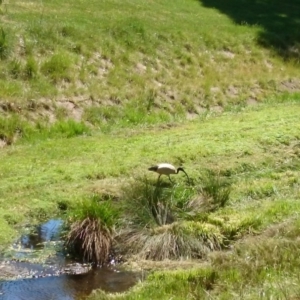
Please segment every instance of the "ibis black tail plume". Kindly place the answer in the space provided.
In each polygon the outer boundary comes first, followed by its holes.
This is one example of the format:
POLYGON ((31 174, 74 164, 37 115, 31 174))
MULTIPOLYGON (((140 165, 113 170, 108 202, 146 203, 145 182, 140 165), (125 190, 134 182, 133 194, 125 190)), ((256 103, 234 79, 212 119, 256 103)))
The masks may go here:
POLYGON ((158 167, 159 166, 153 166, 147 169, 150 171, 157 171, 158 167))

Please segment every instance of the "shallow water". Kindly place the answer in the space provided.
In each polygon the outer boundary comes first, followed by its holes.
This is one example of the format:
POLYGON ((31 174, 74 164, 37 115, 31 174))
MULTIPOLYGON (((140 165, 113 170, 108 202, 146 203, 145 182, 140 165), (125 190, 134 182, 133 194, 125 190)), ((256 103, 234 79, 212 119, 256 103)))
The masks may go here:
POLYGON ((126 290, 135 284, 137 279, 136 275, 133 272, 119 271, 107 268, 98 268, 88 272, 87 274, 77 275, 70 275, 50 276, 35 278, 6 281, 0 282, 0 300, 70 300, 86 298, 94 289, 100 288, 107 291, 114 292, 121 292, 126 290))
POLYGON ((52 220, 40 225, 27 235, 23 235, 13 246, 13 257, 17 259, 13 261, 3 261, 0 265, 0 276, 8 279, 0 282, 0 300, 72 300, 83 299, 90 294, 92 290, 101 288, 106 291, 113 292, 121 292, 126 290, 135 284, 140 277, 137 273, 121 270, 115 266, 90 269, 87 273, 75 275, 65 273, 67 267, 68 269, 70 264, 75 262, 68 259, 59 251, 46 260, 44 264, 31 263, 32 257, 38 256, 37 252, 42 252, 48 249, 50 244, 58 242, 60 229, 63 223, 61 220, 52 220))
POLYGON ((36 231, 26 235, 23 235, 19 241, 23 248, 38 249, 43 248, 44 246, 44 242, 55 241, 59 239, 59 233, 60 229, 63 224, 63 221, 59 219, 52 219, 47 222, 42 224, 36 228, 36 231))

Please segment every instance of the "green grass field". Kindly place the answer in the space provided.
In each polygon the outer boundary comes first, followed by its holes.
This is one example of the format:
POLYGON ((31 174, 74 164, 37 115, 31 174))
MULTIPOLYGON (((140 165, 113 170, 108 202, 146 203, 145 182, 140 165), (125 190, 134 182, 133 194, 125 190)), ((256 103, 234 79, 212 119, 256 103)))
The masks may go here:
MULTIPOLYGON (((167 177, 162 179, 165 188, 171 190, 173 198, 182 200, 198 193, 205 173, 208 169, 231 183, 231 193, 226 205, 208 213, 200 213, 191 221, 195 227, 213 228, 224 241, 222 250, 212 252, 198 260, 185 259, 152 263, 139 259, 133 263, 143 270, 151 270, 148 278, 126 293, 110 295, 100 290, 92 294, 89 299, 297 299, 300 295, 298 270, 299 266, 300 156, 300 130, 299 15, 300 1, 250 1, 178 0, 172 1, 158 0, 56 1, 0 1, 0 250, 5 251, 27 224, 36 224, 53 217, 65 217, 66 210, 73 211, 81 200, 97 196, 111 199, 121 215, 125 187, 142 179, 154 185, 158 175, 147 171, 148 166, 161 162, 169 162, 177 166, 183 165, 194 184, 188 187, 182 173, 174 176, 175 186, 170 186, 167 177)), ((192 224, 186 218, 173 225, 176 229, 192 224)), ((154 229, 164 231, 167 226, 154 229)))

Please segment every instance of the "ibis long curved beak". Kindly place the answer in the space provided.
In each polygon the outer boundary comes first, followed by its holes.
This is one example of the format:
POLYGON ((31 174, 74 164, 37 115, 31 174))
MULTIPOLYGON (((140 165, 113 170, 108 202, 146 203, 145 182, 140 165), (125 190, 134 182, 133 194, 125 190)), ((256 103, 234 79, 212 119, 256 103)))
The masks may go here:
POLYGON ((188 180, 189 185, 190 183, 190 179, 188 175, 185 171, 184 169, 181 169, 182 172, 184 172, 188 180))

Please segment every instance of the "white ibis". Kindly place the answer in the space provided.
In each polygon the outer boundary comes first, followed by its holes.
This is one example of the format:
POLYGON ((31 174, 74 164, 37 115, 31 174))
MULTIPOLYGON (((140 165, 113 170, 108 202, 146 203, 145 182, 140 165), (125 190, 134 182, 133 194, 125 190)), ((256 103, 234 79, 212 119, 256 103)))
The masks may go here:
POLYGON ((158 180, 159 180, 161 175, 166 175, 168 176, 170 181, 173 183, 170 177, 171 174, 178 174, 179 170, 180 171, 184 172, 187 177, 189 182, 191 182, 190 181, 189 177, 185 171, 182 167, 178 167, 177 169, 172 165, 168 163, 160 163, 162 164, 158 164, 147 169, 150 171, 151 171, 155 172, 159 174, 158 180))

